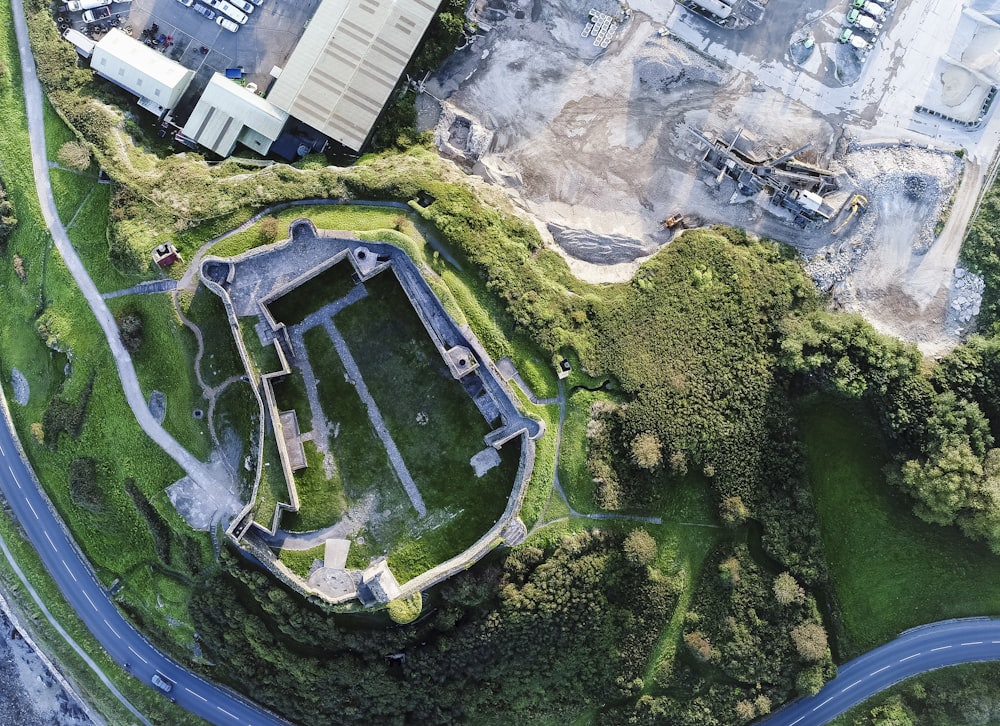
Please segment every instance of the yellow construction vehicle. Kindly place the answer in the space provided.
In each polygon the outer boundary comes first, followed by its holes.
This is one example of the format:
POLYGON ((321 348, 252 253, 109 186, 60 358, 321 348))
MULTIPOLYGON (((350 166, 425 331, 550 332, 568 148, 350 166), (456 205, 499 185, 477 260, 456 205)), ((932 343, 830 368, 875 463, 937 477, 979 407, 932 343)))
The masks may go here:
POLYGON ((834 229, 831 234, 836 235, 855 217, 859 210, 866 208, 869 202, 865 196, 860 194, 855 194, 848 203, 850 207, 850 212, 843 222, 834 229))

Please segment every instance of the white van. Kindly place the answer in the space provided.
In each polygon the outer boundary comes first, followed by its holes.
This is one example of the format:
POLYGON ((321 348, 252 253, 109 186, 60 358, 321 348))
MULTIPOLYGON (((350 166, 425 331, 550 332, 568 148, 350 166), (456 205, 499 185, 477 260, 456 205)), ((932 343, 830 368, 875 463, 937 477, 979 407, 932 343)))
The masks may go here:
POLYGON ((96 43, 78 30, 69 28, 64 31, 62 37, 76 47, 78 53, 85 58, 90 58, 95 47, 96 43))
POLYGON ((245 24, 248 19, 247 15, 224 0, 203 0, 206 4, 240 24, 245 24))
POLYGON ((112 5, 112 0, 70 0, 67 4, 68 11, 75 12, 106 6, 112 5))

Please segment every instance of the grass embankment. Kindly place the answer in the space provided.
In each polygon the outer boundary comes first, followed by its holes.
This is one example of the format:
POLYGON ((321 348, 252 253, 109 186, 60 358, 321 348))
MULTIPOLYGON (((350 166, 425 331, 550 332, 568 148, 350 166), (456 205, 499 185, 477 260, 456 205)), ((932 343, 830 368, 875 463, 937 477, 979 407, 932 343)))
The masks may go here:
MULTIPOLYGON (((111 373, 96 377, 90 403, 90 415, 107 417, 100 433, 86 425, 79 441, 69 442, 66 435, 57 450, 37 444, 28 432, 30 423, 39 422, 49 398, 61 390, 68 399, 81 392, 92 371, 114 371, 107 349, 100 344, 99 332, 64 268, 52 254, 50 238, 43 224, 35 192, 19 66, 9 5, 0 5, 0 61, 5 69, 0 78, 0 152, 3 178, 20 223, 6 251, 0 257, 0 305, 5 313, 0 318, 0 371, 3 384, 9 385, 11 369, 17 366, 27 377, 32 391, 27 408, 17 406, 7 390, 19 432, 35 467, 77 538, 94 562, 100 577, 105 581, 140 562, 157 561, 150 537, 136 510, 120 490, 124 476, 130 472, 149 474, 143 483, 145 491, 160 491, 166 478, 174 472, 172 462, 156 454, 129 416, 119 386, 116 397, 111 373), (66 497, 66 466, 76 450, 99 456, 106 482, 109 513, 86 522, 74 516, 80 512, 66 497), (77 352, 68 381, 63 379, 67 356, 47 347, 35 330, 39 312, 49 333, 59 341, 59 347, 77 352), (11 264, 14 254, 23 258, 26 276, 22 283, 11 264)), ((0 531, 11 552, 55 618, 90 655, 132 703, 156 723, 194 723, 194 719, 156 695, 148 686, 123 673, 107 656, 67 604, 30 545, 4 513, 0 515, 0 531)), ((47 622, 26 595, 4 558, 0 558, 0 575, 37 640, 89 700, 112 723, 130 722, 132 717, 47 622)), ((87 195, 67 184, 60 197, 64 214, 87 195)), ((63 179, 55 181, 58 192, 63 179)))
POLYGON ((886 484, 883 469, 888 461, 881 434, 866 409, 834 398, 817 396, 800 403, 799 412, 807 455, 807 465, 819 515, 823 540, 845 632, 841 653, 847 659, 893 638, 897 633, 917 625, 946 618, 997 613, 1000 600, 997 557, 985 546, 968 540, 956 529, 926 524, 912 515, 912 501, 886 484))
POLYGON ((166 400, 166 412, 163 424, 167 431, 200 460, 206 461, 212 453, 207 418, 196 419, 193 414, 196 409, 204 411, 207 405, 197 381, 192 364, 197 350, 197 342, 192 332, 181 324, 168 294, 161 293, 153 295, 137 295, 115 298, 108 301, 109 310, 118 318, 129 313, 137 314, 143 321, 143 341, 132 357, 142 390, 147 400, 153 391, 164 392, 166 400))
POLYGON ((297 550, 281 549, 278 554, 280 561, 284 563, 291 571, 303 578, 307 577, 314 561, 318 560, 322 562, 325 556, 325 545, 321 545, 307 550, 297 550))

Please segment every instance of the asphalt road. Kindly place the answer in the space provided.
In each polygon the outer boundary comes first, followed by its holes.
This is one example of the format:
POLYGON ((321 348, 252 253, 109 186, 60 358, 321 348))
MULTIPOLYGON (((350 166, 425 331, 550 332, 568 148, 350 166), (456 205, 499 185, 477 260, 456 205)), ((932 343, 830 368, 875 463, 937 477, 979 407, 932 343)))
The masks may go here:
POLYGON ((1000 660, 1000 620, 984 618, 969 618, 933 623, 907 631, 894 640, 847 663, 838 669, 838 675, 814 696, 796 701, 781 709, 760 724, 770 726, 816 726, 827 723, 837 716, 881 691, 909 677, 943 667, 972 662, 1000 660))
POLYGON ((153 674, 158 672, 176 683, 170 694, 180 706, 212 723, 230 726, 234 724, 286 724, 286 722, 266 712, 259 707, 194 675, 163 655, 144 639, 123 617, 111 602, 104 588, 98 583, 39 492, 14 442, 6 417, 0 416, 0 489, 24 528, 50 574, 84 623, 113 659, 122 666, 128 662, 131 674, 149 685, 153 674))

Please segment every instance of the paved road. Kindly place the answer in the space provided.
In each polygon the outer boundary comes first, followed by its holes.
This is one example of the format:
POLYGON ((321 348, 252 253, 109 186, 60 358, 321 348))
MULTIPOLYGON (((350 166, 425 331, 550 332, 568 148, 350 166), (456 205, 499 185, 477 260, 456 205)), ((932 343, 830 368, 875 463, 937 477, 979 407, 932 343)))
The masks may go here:
MULTIPOLYGON (((133 674, 147 684, 156 670, 177 683, 171 694, 181 707, 215 724, 286 724, 254 704, 194 676, 156 650, 120 615, 53 514, 21 457, 5 416, 0 427, 0 487, 48 570, 80 618, 118 664, 130 663, 133 674)), ((22 0, 12 0, 12 10, 21 61, 35 181, 43 215, 60 253, 104 331, 110 345, 127 398, 142 428, 197 482, 209 477, 206 467, 181 446, 150 416, 131 361, 119 338, 116 323, 73 248, 58 217, 48 175, 42 107, 42 94, 29 44, 22 0)))
POLYGON ((898 638, 855 659, 840 667, 836 678, 831 681, 815 696, 797 701, 781 709, 758 726, 816 726, 827 723, 840 714, 890 686, 915 675, 943 667, 972 662, 1000 660, 1000 619, 971 618, 939 622, 919 627, 901 634, 898 638))
POLYGON ((112 658, 121 665, 129 662, 132 674, 148 685, 154 672, 159 672, 177 683, 170 694, 180 706, 212 723, 229 726, 237 724, 286 724, 281 719, 269 714, 257 706, 190 673, 163 655, 144 639, 123 617, 113 605, 39 491, 35 481, 21 458, 6 417, 0 415, 0 488, 49 572, 80 618, 112 658))

